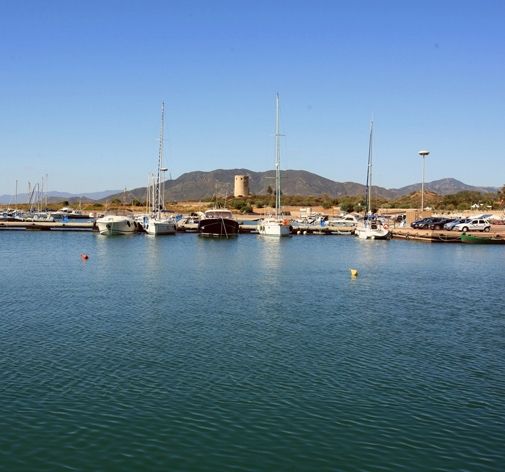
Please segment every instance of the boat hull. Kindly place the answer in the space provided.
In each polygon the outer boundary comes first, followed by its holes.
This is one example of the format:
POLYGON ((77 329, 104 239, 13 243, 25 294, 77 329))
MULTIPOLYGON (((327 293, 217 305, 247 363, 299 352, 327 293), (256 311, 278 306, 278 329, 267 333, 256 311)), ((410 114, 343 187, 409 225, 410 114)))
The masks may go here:
POLYGON ((155 218, 145 218, 142 225, 147 234, 154 235, 176 235, 176 224, 171 220, 159 220, 155 218))
POLYGON ((259 223, 258 228, 258 233, 263 236, 278 237, 287 237, 291 235, 291 227, 289 224, 282 221, 274 220, 264 220, 259 223))
POLYGON ((111 216, 107 216, 97 220, 96 223, 99 233, 105 235, 111 235, 130 234, 139 230, 136 223, 132 218, 128 217, 111 216))
POLYGON ((392 233, 388 229, 381 227, 374 228, 367 226, 363 227, 358 227, 355 232, 359 239, 367 240, 388 240, 392 238, 392 233))
POLYGON ((223 218, 203 218, 198 224, 198 231, 201 236, 206 237, 220 237, 225 238, 237 236, 239 231, 239 223, 233 219, 223 218))
POLYGON ((505 244, 505 238, 502 238, 499 236, 488 237, 484 236, 485 237, 476 236, 465 233, 463 233, 460 237, 461 242, 471 244, 505 244))

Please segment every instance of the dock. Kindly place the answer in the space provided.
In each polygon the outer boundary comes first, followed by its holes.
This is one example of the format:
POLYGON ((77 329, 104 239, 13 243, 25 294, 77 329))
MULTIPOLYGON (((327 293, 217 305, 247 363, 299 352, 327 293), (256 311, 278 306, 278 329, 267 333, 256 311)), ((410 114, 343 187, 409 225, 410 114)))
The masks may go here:
POLYGON ((2 221, 0 224, 0 230, 11 230, 48 231, 97 231, 98 229, 95 222, 63 222, 41 221, 2 221))
MULTIPOLYGON (((403 239, 413 241, 420 241, 428 243, 461 243, 461 233, 458 231, 430 230, 407 228, 394 228, 390 230, 393 234, 393 239, 403 239)), ((482 233, 474 231, 470 233, 478 239, 480 237, 484 239, 487 236, 499 236, 503 237, 505 228, 493 228, 490 233, 482 233)))

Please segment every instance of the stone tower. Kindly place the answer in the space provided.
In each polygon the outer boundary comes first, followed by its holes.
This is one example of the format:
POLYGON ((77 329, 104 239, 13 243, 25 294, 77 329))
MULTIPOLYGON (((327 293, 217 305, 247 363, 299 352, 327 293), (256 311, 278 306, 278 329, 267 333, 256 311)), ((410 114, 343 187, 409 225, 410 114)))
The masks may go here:
POLYGON ((249 195, 249 176, 247 175, 236 175, 235 177, 234 188, 234 197, 244 197, 249 195))

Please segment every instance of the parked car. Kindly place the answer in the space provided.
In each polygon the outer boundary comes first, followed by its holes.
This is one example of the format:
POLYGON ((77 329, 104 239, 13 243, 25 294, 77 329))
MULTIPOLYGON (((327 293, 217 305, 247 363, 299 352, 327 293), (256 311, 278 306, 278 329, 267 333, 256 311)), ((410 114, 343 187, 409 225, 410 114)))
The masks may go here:
POLYGON ((414 221, 415 222, 411 223, 411 227, 416 229, 420 229, 424 228, 424 225, 427 224, 430 219, 431 218, 422 218, 422 219, 414 221))
POLYGON ((439 230, 443 229, 445 224, 449 222, 453 221, 453 219, 440 217, 436 217, 432 218, 428 225, 429 229, 434 230, 439 230))
POLYGON ((468 218, 459 218, 447 223, 444 225, 444 229, 447 230, 451 231, 456 225, 462 223, 468 222, 471 220, 468 218))
POLYGON ((455 230, 464 232, 473 231, 483 231, 487 232, 490 231, 491 226, 488 220, 482 219, 469 219, 469 221, 457 224, 454 227, 455 230))

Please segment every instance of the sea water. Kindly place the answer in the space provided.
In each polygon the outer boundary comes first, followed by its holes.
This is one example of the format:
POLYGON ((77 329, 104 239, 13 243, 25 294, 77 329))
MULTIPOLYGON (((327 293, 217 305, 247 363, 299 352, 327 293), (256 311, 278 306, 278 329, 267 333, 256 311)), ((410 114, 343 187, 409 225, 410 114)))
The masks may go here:
POLYGON ((109 237, 88 233, 2 231, 0 235, 0 407, 0 469, 44 471, 72 470, 297 471, 502 471, 505 458, 505 309, 503 300, 505 247, 364 240, 345 236, 298 236, 280 240, 245 234, 231 240, 207 240, 191 234, 163 237, 140 235, 109 237), (359 276, 351 278, 350 269, 357 269, 359 276))

